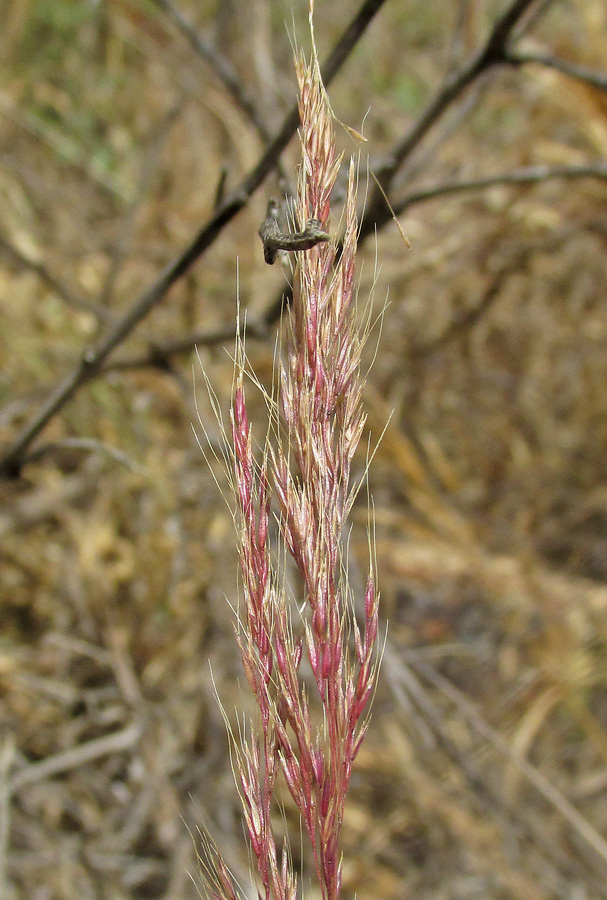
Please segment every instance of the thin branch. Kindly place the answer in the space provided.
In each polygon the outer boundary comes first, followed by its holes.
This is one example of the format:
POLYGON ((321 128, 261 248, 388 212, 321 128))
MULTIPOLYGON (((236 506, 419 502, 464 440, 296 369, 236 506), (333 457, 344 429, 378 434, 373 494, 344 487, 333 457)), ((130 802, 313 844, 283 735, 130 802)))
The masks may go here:
MULTIPOLYGON (((476 53, 472 59, 449 77, 437 92, 402 141, 398 144, 390 155, 375 171, 375 175, 387 195, 394 178, 401 166, 423 139, 447 108, 453 104, 474 81, 495 65, 507 63, 506 53, 507 44, 516 25, 535 0, 512 0, 505 12, 497 19, 484 44, 476 53)), ((362 223, 361 234, 373 233, 376 219, 385 202, 381 191, 376 189, 369 205, 369 214, 362 223)))
POLYGON ((14 264, 32 272, 64 301, 66 305, 73 309, 91 314, 101 321, 109 323, 113 318, 110 312, 104 307, 90 302, 75 295, 47 269, 45 265, 31 260, 9 242, 4 236, 0 234, 0 251, 4 251, 14 264))
POLYGON ((129 750, 137 744, 143 734, 143 728, 140 723, 134 722, 120 731, 90 741, 29 765, 15 773, 9 781, 8 789, 11 796, 23 787, 69 771, 99 758, 129 750))
POLYGON ((8 895, 8 879, 7 872, 8 850, 10 834, 10 828, 11 798, 9 786, 9 774, 15 755, 15 746, 14 737, 8 734, 0 745, 0 896, 8 895))
POLYGON ((509 278, 522 270, 535 253, 554 253, 575 234, 581 232, 600 232, 600 223, 592 222, 565 226, 556 232, 551 232, 545 240, 518 247, 512 258, 503 263, 483 292, 482 296, 474 305, 457 315, 441 334, 434 338, 410 348, 410 358, 415 360, 427 358, 463 333, 469 331, 489 310, 497 299, 509 278))
POLYGON ((218 209, 223 201, 225 196, 225 192, 228 174, 228 169, 224 166, 222 166, 215 190, 213 208, 214 211, 218 209))
POLYGON ((528 64, 536 64, 555 69, 574 79, 579 80, 602 91, 607 91, 607 74, 602 73, 585 66, 563 60, 548 54, 529 51, 508 50, 506 54, 506 60, 510 65, 517 66, 528 64))
POLYGON ((468 0, 457 0, 457 7, 455 11, 455 20, 447 52, 447 64, 445 70, 445 79, 457 67, 464 55, 465 39, 465 25, 468 12, 467 8, 468 0))
POLYGON ((392 185, 392 190, 396 196, 398 190, 414 183, 418 183, 423 174, 437 157, 441 149, 450 138, 456 133, 463 123, 480 104, 489 89, 489 77, 480 79, 472 85, 465 96, 455 109, 447 111, 442 122, 438 123, 433 130, 433 134, 424 142, 423 146, 414 151, 401 168, 392 185))
POLYGON ((534 29, 539 22, 547 13, 552 5, 554 4, 555 0, 538 0, 537 4, 531 11, 523 23, 516 28, 515 39, 519 39, 534 29))
POLYGON ((480 300, 454 318, 441 334, 436 337, 410 349, 410 359, 424 359, 436 352, 460 335, 471 330, 492 306, 499 296, 503 287, 510 277, 517 274, 537 247, 525 247, 518 252, 513 259, 505 263, 494 276, 490 283, 485 289, 480 300))
MULTIPOLYGON (((384 651, 383 668, 396 702, 400 706, 407 721, 421 719, 421 728, 430 730, 430 737, 459 768, 489 816, 500 815, 511 827, 515 828, 520 838, 531 838, 555 867, 568 876, 574 875, 590 880, 589 876, 577 860, 573 861, 564 854, 561 849, 533 824, 518 804, 509 803, 479 766, 474 754, 468 751, 462 751, 451 737, 446 726, 443 712, 430 697, 428 692, 406 662, 397 655, 388 643, 384 651), (408 709, 413 706, 413 713, 408 709)), ((601 885, 600 896, 607 896, 601 885)), ((593 887, 597 888, 596 879, 592 879, 593 887)))
POLYGON ((169 0, 152 0, 155 5, 161 8, 167 16, 186 38, 193 49, 213 70, 227 89, 238 106, 246 115, 256 128, 264 143, 269 143, 271 136, 266 125, 259 113, 255 103, 247 94, 236 72, 228 60, 208 41, 199 34, 194 27, 169 0))
POLYGON ((127 180, 107 170, 86 152, 79 143, 48 121, 30 112, 4 92, 0 96, 0 114, 7 116, 21 128, 42 142, 54 152, 60 160, 79 170, 114 201, 127 203, 131 195, 131 187, 127 180))
MULTIPOLYGON (((155 368, 163 371, 169 369, 171 358, 176 355, 190 352, 196 347, 210 347, 223 344, 227 341, 233 341, 236 336, 234 322, 212 329, 201 330, 170 340, 151 344, 147 353, 122 357, 103 366, 102 373, 110 371, 125 371, 146 368, 155 368)), ((241 321, 238 331, 239 336, 248 340, 264 340, 268 338, 270 328, 263 322, 254 322, 249 320, 245 323, 241 321)))
POLYGON ((120 449, 91 438, 66 438, 62 440, 51 442, 38 447, 24 458, 24 463, 37 462, 45 456, 66 450, 71 451, 76 450, 88 453, 102 453, 134 472, 142 473, 146 470, 120 449))
POLYGON ((405 655, 406 662, 454 703, 462 715, 478 734, 491 744, 499 753, 516 767, 547 803, 561 815, 587 846, 591 848, 603 864, 607 863, 607 841, 594 827, 543 774, 524 757, 511 747, 505 739, 486 722, 472 702, 435 668, 416 651, 407 651, 405 655))
MULTIPOLYGON (((541 166, 526 167, 506 173, 472 179, 450 181, 409 192, 397 201, 390 200, 391 210, 385 202, 374 211, 374 218, 370 219, 365 227, 366 218, 361 230, 361 242, 370 236, 374 235, 392 221, 393 215, 400 216, 411 207, 446 195, 471 192, 501 185, 508 186, 539 183, 555 179, 571 180, 579 178, 590 178, 607 179, 607 161, 575 166, 559 166, 555 167, 541 166)), ((274 299, 267 309, 263 319, 264 327, 269 328, 279 320, 282 308, 291 302, 291 287, 281 290, 279 295, 274 299)))
MULTIPOLYGON (((584 178, 607 179, 607 162, 599 162, 572 166, 559 166, 553 167, 541 165, 521 168, 510 172, 470 179, 449 181, 411 192, 392 204, 395 215, 402 215, 410 206, 429 201, 442 196, 477 191, 496 186, 509 186, 541 183, 545 181, 562 179, 569 180, 584 178)), ((376 226, 380 227, 392 218, 391 211, 387 209, 376 226)))
POLYGON ((145 152, 135 193, 118 230, 118 235, 113 244, 110 256, 110 264, 99 295, 99 302, 105 308, 112 298, 115 285, 130 245, 138 212, 144 200, 154 173, 161 151, 173 125, 183 110, 180 104, 175 104, 161 119, 152 134, 145 152))
MULTIPOLYGON (((299 108, 295 104, 286 117, 280 130, 254 167, 237 188, 214 213, 183 252, 167 266, 157 279, 132 305, 97 347, 88 347, 75 369, 55 389, 17 438, 5 451, 0 459, 0 477, 18 477, 23 463, 24 452, 48 423, 80 389, 100 371, 107 358, 166 295, 169 289, 182 277, 213 243, 227 224, 245 207, 249 199, 276 166, 280 155, 297 129, 299 122, 299 108)), ((322 70, 323 83, 328 87, 385 0, 365 0, 334 48, 322 70)))
MULTIPOLYGON (((527 167, 482 178, 447 182, 410 192, 393 204, 394 214, 400 216, 412 206, 424 203, 445 195, 465 193, 502 185, 534 184, 555 179, 598 178, 607 180, 607 162, 568 167, 549 167, 543 166, 527 167)), ((229 324, 213 329, 204 329, 166 341, 154 342, 147 353, 127 356, 105 365, 101 371, 125 371, 146 368, 167 369, 172 356, 190 352, 196 346, 216 346, 234 338, 234 324, 229 324)), ((290 302, 290 290, 281 289, 279 296, 273 300, 260 321, 248 320, 246 324, 246 339, 266 340, 272 326, 279 320, 282 307, 290 302)), ((477 305, 449 327, 447 333, 429 344, 411 351, 416 356, 425 356, 431 353, 478 317, 493 299, 491 285, 477 305)), ((376 225, 379 231, 393 219, 388 207, 376 225)), ((579 226, 587 230, 600 231, 600 223, 592 222, 579 226)), ((245 327, 241 322, 240 335, 244 335, 245 327)))
MULTIPOLYGON (((193 49, 212 69, 226 88, 236 104, 252 123, 265 145, 271 141, 271 135, 261 113, 253 100, 246 91, 236 72, 226 57, 222 54, 208 41, 199 34, 194 27, 169 0, 151 0, 159 7, 164 10, 167 16, 186 38, 193 49)), ((287 175, 278 159, 276 165, 279 178, 284 189, 289 191, 287 175)))

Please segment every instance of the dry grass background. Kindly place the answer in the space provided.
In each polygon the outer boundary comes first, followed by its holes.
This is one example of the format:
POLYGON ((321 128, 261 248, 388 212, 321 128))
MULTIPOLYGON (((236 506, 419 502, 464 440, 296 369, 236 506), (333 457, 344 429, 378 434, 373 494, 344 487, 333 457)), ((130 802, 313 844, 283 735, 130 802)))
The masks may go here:
MULTIPOLYGON (((596 178, 490 188, 413 206, 401 221, 413 247, 407 251, 394 224, 378 234, 377 312, 390 288, 379 352, 366 391, 372 442, 393 413, 371 470, 383 615, 391 623, 373 721, 354 775, 344 826, 344 897, 450 900, 595 900, 607 892, 607 679, 607 183, 596 178)), ((40 442, 87 437, 103 446, 68 447, 46 455, 0 486, 0 890, 3 900, 185 900, 196 896, 196 828, 208 826, 245 884, 247 861, 224 728, 214 699, 209 664, 226 708, 244 704, 228 603, 236 591, 235 541, 229 514, 192 435, 195 390, 209 432, 215 428, 194 354, 175 354, 167 368, 117 369, 87 385, 50 424, 40 442)), ((0 106, 0 441, 7 445, 97 334, 178 254, 211 211, 223 168, 229 190, 256 161, 262 145, 250 123, 158 5, 140 0, 12 0, 2 15, 0 106)), ((533 164, 570 165, 607 157, 607 94, 548 68, 497 69, 448 120, 450 130, 432 152, 424 144, 401 177, 402 191, 458 177, 475 177, 533 164)), ((401 137, 453 63, 477 47, 503 2, 395 0, 387 2, 330 90, 335 113, 358 130, 366 113, 364 153, 376 160, 401 137)), ((238 257, 241 304, 253 321, 270 305, 285 274, 264 264, 257 230, 276 184, 270 181, 115 355, 132 356, 155 342, 230 325, 234 320, 238 257)), ((174 3, 230 59, 273 129, 295 97, 286 22, 306 44, 306 3, 277 0, 174 3)), ((532 30, 533 45, 605 72, 607 56, 607 7, 603 0, 555 0, 532 30)), ((315 24, 321 56, 327 53, 356 7, 352 0, 318 1, 315 24)), ((201 362, 227 409, 232 373, 230 341, 200 349, 201 362)), ((365 498, 355 513, 351 558, 354 584, 367 561, 365 498)), ((261 380, 271 379, 274 334, 247 347, 261 380)), ((360 279, 364 297, 373 283, 375 247, 367 240, 360 279)), ((296 164, 292 147, 283 157, 287 172, 296 164)))

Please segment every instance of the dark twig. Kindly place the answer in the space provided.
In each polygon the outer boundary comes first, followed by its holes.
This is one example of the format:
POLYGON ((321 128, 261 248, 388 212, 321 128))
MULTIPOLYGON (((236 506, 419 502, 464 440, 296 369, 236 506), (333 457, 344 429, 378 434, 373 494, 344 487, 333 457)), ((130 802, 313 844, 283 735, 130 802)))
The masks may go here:
MULTIPOLYGON (((400 216, 413 206, 424 203, 445 195, 471 192, 501 185, 510 186, 539 183, 555 179, 571 180, 579 178, 590 178, 607 179, 607 162, 596 163, 569 167, 565 166, 552 167, 546 166, 525 167, 511 172, 482 177, 476 179, 456 180, 409 192, 399 199, 391 202, 392 210, 384 203, 376 209, 374 218, 363 224, 360 241, 375 234, 392 221, 392 214, 400 216)), ((291 288, 285 288, 272 302, 265 313, 263 321, 266 328, 270 328, 280 317, 282 307, 291 303, 291 288)))
POLYGON ((555 69, 574 79, 579 80, 602 91, 607 91, 607 74, 602 73, 585 66, 563 60, 549 54, 527 51, 509 50, 506 54, 506 60, 510 65, 517 66, 528 64, 536 64, 555 69))
MULTIPOLYGON (((595 178, 607 179, 607 163, 598 163, 593 165, 566 167, 529 167, 498 175, 476 179, 447 182, 409 193, 395 203, 393 209, 398 216, 413 206, 427 202, 444 195, 470 192, 501 185, 533 184, 554 179, 595 178)), ((214 329, 202 330, 170 340, 153 343, 148 353, 125 357, 105 365, 101 371, 123 371, 148 367, 164 369, 173 355, 190 352, 195 346, 216 346, 234 337, 234 325, 230 324, 214 329)), ((268 308, 260 321, 248 320, 246 326, 247 339, 263 340, 267 338, 271 328, 279 318, 282 306, 290 301, 285 289, 280 294, 268 308)), ((486 296, 469 313, 476 319, 491 302, 492 296, 486 296)), ((436 339, 442 344, 451 339, 464 323, 459 320, 447 329, 449 334, 436 339)), ((430 345, 411 350, 415 356, 424 356, 439 348, 434 342, 430 345)), ((604 234, 601 223, 591 222, 576 227, 604 234)), ((389 212, 377 224, 378 230, 384 227, 391 219, 389 212)), ((245 328, 241 323, 241 336, 245 328)))
POLYGON ((225 197, 225 192, 228 174, 228 171, 226 167, 222 166, 218 178, 214 196, 213 209, 215 212, 220 207, 225 197))
MULTIPOLYGON (((385 193, 389 193, 394 177, 402 165, 420 143, 446 109, 454 103, 475 80, 492 67, 507 62, 506 54, 507 44, 517 23, 535 0, 512 0, 505 12, 497 19, 484 44, 470 61, 449 77, 435 95, 401 142, 395 148, 389 157, 376 169, 375 174, 385 193)), ((368 213, 362 225, 362 234, 372 233, 380 210, 386 203, 380 190, 376 190, 369 204, 368 213)))
MULTIPOLYGON (((445 195, 465 193, 481 190, 496 186, 531 185, 558 179, 569 180, 585 178, 607 179, 607 161, 573 166, 558 166, 554 167, 541 165, 517 169, 510 172, 470 179, 448 181, 407 193, 404 197, 392 204, 395 215, 401 215, 410 207, 445 195)), ((378 228, 389 222, 393 216, 388 208, 376 224, 378 228)))
MULTIPOLYGON (((287 115, 279 132, 264 152, 257 164, 236 189, 214 213, 179 257, 167 266, 153 284, 136 300, 99 345, 86 350, 77 366, 55 389, 41 408, 0 458, 0 477, 18 477, 23 464, 24 452, 52 418, 59 412, 74 395, 100 371, 107 358, 165 296, 170 288, 180 279, 214 242, 223 229, 246 205, 249 199, 275 167, 280 156, 299 125, 299 108, 295 105, 287 115)), ((371 21, 386 0, 365 0, 332 51, 322 70, 323 82, 328 87, 371 21)))
MULTIPOLYGON (((125 371, 144 368, 156 368, 164 371, 168 368, 170 359, 175 355, 191 352, 195 347, 200 346, 210 347, 219 345, 235 338, 234 322, 214 329, 201 330, 172 340, 151 344, 148 353, 130 356, 110 362, 103 367, 102 372, 115 371, 125 371)), ((265 324, 250 321, 240 323, 239 336, 244 338, 245 332, 248 342, 252 339, 263 340, 268 338, 269 330, 265 324)))

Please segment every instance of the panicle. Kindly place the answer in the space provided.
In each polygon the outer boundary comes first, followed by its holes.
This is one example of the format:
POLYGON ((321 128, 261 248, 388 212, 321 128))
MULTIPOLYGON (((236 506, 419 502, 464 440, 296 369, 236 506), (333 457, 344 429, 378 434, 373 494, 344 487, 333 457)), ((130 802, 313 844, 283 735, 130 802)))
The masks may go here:
MULTIPOLYGON (((372 571, 361 603, 363 626, 357 625, 344 551, 344 526, 358 487, 351 487, 351 466, 364 426, 360 361, 367 329, 356 322, 354 271, 357 245, 356 166, 350 162, 340 248, 335 237, 295 251, 294 294, 286 356, 281 365, 278 403, 268 402, 280 417, 268 434, 260 463, 255 460, 244 386, 244 349, 239 342, 236 354, 237 371, 232 410, 233 481, 238 509, 240 562, 244 608, 235 630, 244 670, 259 711, 235 749, 236 770, 247 829, 264 900, 295 900, 297 890, 288 843, 277 849, 272 820, 276 780, 281 771, 309 840, 323 900, 338 900, 341 888, 340 832, 352 766, 368 724, 368 706, 377 676, 378 593, 372 571), (286 550, 301 578, 297 626, 279 564, 286 550), (304 654, 313 676, 314 698, 300 671, 304 654), (278 548, 271 551, 273 495, 278 548)), ((314 48, 310 61, 298 53, 295 62, 299 88, 301 158, 295 214, 297 228, 314 219, 328 233, 331 229, 331 197, 342 159, 336 150, 333 118, 314 48)))

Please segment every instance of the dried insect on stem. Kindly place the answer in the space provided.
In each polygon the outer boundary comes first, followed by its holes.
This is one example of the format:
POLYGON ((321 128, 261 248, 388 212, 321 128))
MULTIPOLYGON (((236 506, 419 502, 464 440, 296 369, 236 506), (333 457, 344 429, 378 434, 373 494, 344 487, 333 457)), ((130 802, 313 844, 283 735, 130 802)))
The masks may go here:
POLYGON ((292 233, 282 232, 279 225, 279 208, 276 200, 269 200, 266 217, 259 230, 259 234, 263 243, 265 262, 271 265, 275 262, 279 250, 294 251, 307 250, 319 243, 328 241, 330 237, 322 228, 318 219, 309 219, 303 231, 292 233))

